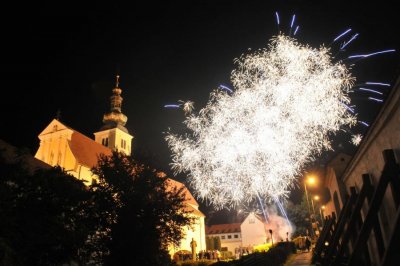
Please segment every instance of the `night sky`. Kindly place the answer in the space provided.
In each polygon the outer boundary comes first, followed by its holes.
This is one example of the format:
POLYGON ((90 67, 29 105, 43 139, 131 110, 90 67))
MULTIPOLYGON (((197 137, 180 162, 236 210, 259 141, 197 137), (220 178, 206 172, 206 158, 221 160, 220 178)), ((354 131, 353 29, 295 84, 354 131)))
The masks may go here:
MULTIPOLYGON (((134 137, 133 148, 135 154, 145 154, 151 157, 155 165, 169 173, 170 153, 164 139, 163 133, 170 127, 174 132, 182 132, 183 110, 165 109, 163 105, 183 100, 193 100, 198 110, 206 104, 210 92, 220 84, 230 85, 230 73, 234 67, 233 60, 249 49, 255 50, 265 47, 269 39, 278 32, 274 12, 279 11, 281 21, 280 30, 288 34, 292 15, 296 13, 296 23, 300 28, 296 36, 302 42, 317 48, 322 44, 329 45, 338 34, 349 28, 361 35, 338 59, 352 54, 372 52, 387 49, 400 49, 398 9, 382 2, 365 3, 353 1, 216 1, 209 0, 161 3, 130 1, 129 5, 118 4, 98 5, 54 5, 16 6, 3 9, 5 13, 1 19, 2 48, 1 65, 2 102, 0 106, 2 118, 0 138, 17 147, 27 147, 34 155, 39 145, 37 136, 56 115, 57 110, 61 110, 61 121, 90 137, 102 126, 102 115, 109 110, 109 97, 114 86, 116 73, 120 74, 120 85, 124 99, 122 110, 128 117, 127 128, 134 137)), ((352 71, 358 82, 375 81, 394 83, 399 73, 400 52, 358 61, 352 71)), ((367 101, 365 95, 353 94, 361 120, 372 122, 381 104, 367 101)), ((336 151, 347 150, 349 140, 340 135, 335 141, 336 151)), ((366 129, 359 125, 352 130, 365 133, 366 129)), ((335 54, 338 49, 334 44, 332 50, 335 54)), ((325 159, 333 153, 326 153, 325 159)))

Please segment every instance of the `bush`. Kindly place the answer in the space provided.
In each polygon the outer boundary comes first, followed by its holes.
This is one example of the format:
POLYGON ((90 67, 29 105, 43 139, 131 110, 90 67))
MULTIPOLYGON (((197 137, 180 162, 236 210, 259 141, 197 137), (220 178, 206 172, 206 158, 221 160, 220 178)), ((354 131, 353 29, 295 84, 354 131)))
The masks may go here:
POLYGON ((188 261, 178 262, 177 265, 180 266, 203 266, 214 265, 214 261, 210 260, 200 260, 198 261, 188 261))

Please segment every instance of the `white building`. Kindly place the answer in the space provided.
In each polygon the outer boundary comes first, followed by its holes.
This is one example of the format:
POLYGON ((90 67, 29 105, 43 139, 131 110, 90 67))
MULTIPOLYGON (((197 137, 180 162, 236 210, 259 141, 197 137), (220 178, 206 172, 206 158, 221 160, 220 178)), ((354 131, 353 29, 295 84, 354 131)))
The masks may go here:
POLYGON ((206 237, 216 237, 220 238, 222 251, 230 251, 234 254, 236 250, 242 248, 246 248, 251 251, 253 247, 257 245, 264 244, 270 241, 270 236, 268 232, 269 228, 269 224, 264 222, 263 219, 254 213, 250 213, 244 220, 242 223, 220 224, 212 225, 206 228, 206 237))

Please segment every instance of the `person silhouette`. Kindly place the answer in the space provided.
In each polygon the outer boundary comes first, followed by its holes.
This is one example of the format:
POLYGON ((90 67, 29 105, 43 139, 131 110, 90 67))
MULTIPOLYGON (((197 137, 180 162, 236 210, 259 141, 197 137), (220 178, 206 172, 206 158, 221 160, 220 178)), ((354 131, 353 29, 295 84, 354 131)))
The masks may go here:
POLYGON ((196 251, 197 243, 194 239, 193 237, 192 240, 190 243, 192 254, 192 260, 196 260, 196 251))
POLYGON ((311 251, 310 250, 311 242, 307 236, 306 238, 306 243, 305 241, 307 252, 311 251))

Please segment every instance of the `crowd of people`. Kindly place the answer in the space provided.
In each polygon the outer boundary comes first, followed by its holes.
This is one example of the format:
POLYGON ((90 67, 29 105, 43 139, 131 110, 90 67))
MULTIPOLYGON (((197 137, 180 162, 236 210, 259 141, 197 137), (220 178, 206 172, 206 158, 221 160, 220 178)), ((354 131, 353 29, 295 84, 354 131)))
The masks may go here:
MULTIPOLYGON (((220 251, 216 250, 201 250, 200 252, 196 254, 196 260, 219 260, 221 259, 221 255, 220 251)), ((174 260, 177 261, 193 260, 193 255, 190 253, 176 253, 174 256, 174 260)))

